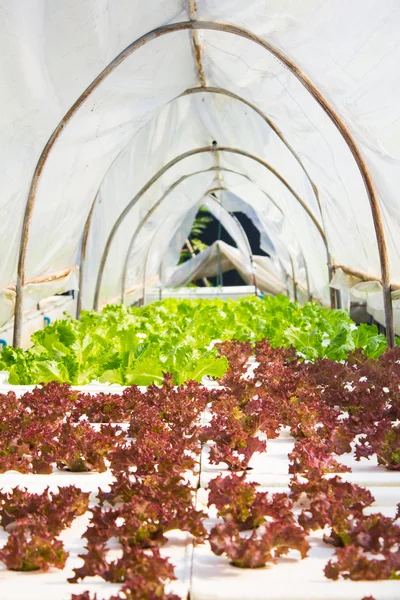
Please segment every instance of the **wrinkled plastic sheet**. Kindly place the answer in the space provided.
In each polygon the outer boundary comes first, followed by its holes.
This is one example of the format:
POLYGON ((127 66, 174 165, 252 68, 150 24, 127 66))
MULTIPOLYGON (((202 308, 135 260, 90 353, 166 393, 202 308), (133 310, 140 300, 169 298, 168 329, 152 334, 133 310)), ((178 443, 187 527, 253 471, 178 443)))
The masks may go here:
MULTIPOLYGON (((258 114, 237 100, 212 93, 178 98, 187 88, 200 85, 189 31, 176 32, 157 38, 124 60, 83 103, 53 146, 39 180, 29 235, 26 280, 79 264, 81 235, 91 206, 96 197, 87 256, 85 307, 90 309, 100 256, 113 223, 131 198, 166 162, 183 152, 217 141, 219 145, 238 147, 269 161, 288 181, 324 225, 333 262, 371 273, 381 272, 373 221, 364 184, 349 148, 323 110, 286 67, 257 44, 222 31, 198 31, 206 85, 224 88, 253 103, 273 120, 298 155, 318 189, 322 216, 313 190, 298 162, 258 114)), ((70 1, 66 3, 0 0, 0 70, 2 77, 0 166, 0 235, 1 239, 0 284, 3 289, 16 282, 16 269, 22 220, 32 176, 40 154, 54 129, 83 91, 123 49, 147 32, 168 23, 189 19, 188 5, 178 0, 154 0, 150 5, 139 0, 70 1)), ((355 0, 351 2, 263 0, 197 0, 198 18, 236 24, 258 35, 290 56, 335 108, 357 142, 376 187, 386 235, 392 281, 400 281, 400 207, 397 188, 400 154, 399 1, 355 0)), ((220 153, 221 166, 239 171, 278 203, 292 227, 282 230, 281 243, 290 247, 295 237, 308 266, 313 294, 327 298, 326 252, 313 224, 284 187, 272 174, 247 158, 220 153)), ((140 220, 168 186, 184 174, 216 165, 213 156, 199 155, 183 161, 164 175, 131 213, 113 242, 101 292, 104 301, 119 294, 120 273, 129 241, 140 220)), ((195 204, 209 188, 209 182, 193 183, 189 196, 195 204)), ((10 315, 10 295, 3 296, 1 319, 10 315)), ((144 243, 134 259, 142 263, 149 247, 144 243)), ((161 227, 166 214, 160 211, 151 230, 161 227)), ((177 227, 164 227, 162 236, 172 239, 177 227)), ((132 271, 130 285, 140 282, 143 273, 132 271)), ((181 196, 177 191, 168 206, 171 211, 181 196)), ((222 175, 230 188, 234 175, 222 175)), ((159 266, 155 257, 150 268, 157 272, 159 266)), ((183 210, 176 220, 181 223, 187 214, 183 210)), ((259 218, 262 208, 253 208, 259 218)), ((257 202, 247 195, 250 205, 257 202)), ((160 258, 166 245, 160 245, 160 258)))

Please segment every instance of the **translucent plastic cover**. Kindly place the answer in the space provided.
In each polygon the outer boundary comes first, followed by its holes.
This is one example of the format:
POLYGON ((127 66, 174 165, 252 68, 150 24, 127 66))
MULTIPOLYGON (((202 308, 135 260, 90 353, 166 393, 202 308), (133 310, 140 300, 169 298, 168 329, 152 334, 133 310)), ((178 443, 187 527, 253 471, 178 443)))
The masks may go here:
MULTIPOLYGON (((5 322, 13 316, 21 239, 26 241, 26 258, 21 261, 24 285, 41 278, 33 296, 40 299, 50 294, 45 278, 73 266, 84 267, 81 294, 84 308, 91 308, 98 280, 100 304, 120 297, 126 268, 126 289, 143 284, 144 277, 160 276, 160 268, 173 269, 178 259, 177 239, 187 234, 198 207, 213 186, 227 189, 221 194, 234 211, 236 197, 260 229, 262 243, 278 272, 281 266, 290 274, 292 262, 300 284, 324 302, 329 300, 328 260, 381 280, 381 265, 374 221, 365 184, 365 172, 376 190, 392 283, 400 283, 400 205, 397 193, 400 155, 400 48, 398 41, 400 6, 398 0, 357 0, 338 2, 327 0, 199 0, 195 3, 171 0, 69 0, 65 2, 0 0, 0 69, 2 77, 0 123, 0 224, 1 248, 0 275, 0 321, 5 322), (345 138, 322 105, 330 105, 358 147, 365 166, 364 179, 345 138), (98 273, 104 250, 117 218, 138 194, 138 198, 113 235, 100 280, 98 273), (317 89, 320 101, 296 78, 296 73, 308 78, 317 89), (170 160, 176 163, 161 174, 143 194, 138 193, 170 160), (199 21, 194 37, 189 26, 171 27, 191 19, 199 21), (286 56, 296 68, 288 68, 277 55, 286 56), (22 228, 28 198, 32 209, 22 228), (87 234, 87 245, 82 257, 84 230, 87 234), (264 44, 276 49, 275 56, 264 44)), ((377 316, 382 313, 384 302, 375 282, 363 282, 362 293, 377 316)), ((58 290, 78 288, 77 279, 60 278, 58 290)), ((345 290, 354 283, 338 275, 333 284, 345 290)), ((29 292, 25 288, 24 307, 29 308, 29 292)))

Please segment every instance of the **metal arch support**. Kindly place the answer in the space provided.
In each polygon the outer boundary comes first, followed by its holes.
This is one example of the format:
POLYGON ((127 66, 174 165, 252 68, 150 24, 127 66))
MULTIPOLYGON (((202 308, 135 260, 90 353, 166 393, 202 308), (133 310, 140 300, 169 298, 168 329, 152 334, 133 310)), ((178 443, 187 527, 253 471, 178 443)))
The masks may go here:
MULTIPOLYGON (((212 168, 197 171, 182 177, 171 185, 166 191, 158 203, 153 207, 152 214, 156 208, 181 182, 193 176, 203 173, 214 171, 221 171, 236 174, 250 181, 252 181, 247 175, 224 167, 210 167, 212 168)), ((148 214, 144 218, 132 236, 126 256, 121 279, 121 303, 124 303, 124 299, 126 286, 127 270, 130 256, 136 240, 141 230, 151 215, 148 214)), ((249 255, 254 270, 253 257, 248 238, 239 221, 234 215, 225 209, 238 224, 242 233, 245 242, 249 250, 249 255)), ((307 264, 303 255, 301 253, 306 274, 306 280, 308 299, 312 299, 312 295, 310 289, 309 277, 307 264)), ((281 213, 285 219, 285 214, 279 206, 269 194, 262 190, 267 197, 281 213)), ((144 273, 144 286, 146 281, 147 271, 147 266, 148 254, 147 254, 144 273)), ((214 188, 208 192, 210 193, 213 191, 229 190, 226 188, 214 188)), ((257 290, 256 283, 256 278, 255 271, 253 271, 255 289, 257 290)), ((155 238, 154 235, 149 246, 149 252, 155 238)), ((293 263, 290 253, 289 254, 290 261, 293 263)))
POLYGON ((322 221, 323 223, 323 214, 317 186, 316 186, 298 154, 289 143, 284 135, 271 119, 258 107, 244 98, 224 88, 207 86, 189 88, 178 97, 183 97, 203 93, 210 93, 222 95, 238 101, 245 105, 258 114, 277 136, 289 151, 300 166, 311 186, 317 202, 322 221))
MULTIPOLYGON (((213 171, 218 172, 218 171, 233 172, 232 170, 219 167, 211 167, 211 168, 194 172, 181 177, 168 188, 161 197, 146 214, 135 231, 132 237, 125 257, 121 279, 121 304, 124 304, 124 299, 129 261, 130 256, 135 243, 141 231, 156 210, 172 192, 177 187, 184 181, 196 175, 213 171)), ((253 267, 252 253, 248 239, 238 220, 225 209, 224 209, 231 217, 237 221, 246 245, 249 251, 250 260, 253 267)), ((215 191, 221 190, 226 188, 215 188, 215 191)), ((209 195, 210 191, 203 195, 209 195)), ((253 273, 254 281, 255 279, 255 273, 253 273)))
MULTIPOLYGON (((121 304, 124 304, 124 297, 126 286, 126 281, 129 259, 135 242, 143 228, 156 210, 176 187, 181 183, 192 176, 201 173, 208 171, 208 169, 204 171, 199 171, 192 174, 182 176, 169 187, 154 205, 153 205, 139 224, 132 237, 125 258, 121 279, 121 304)), ((215 171, 216 167, 211 167, 209 171, 215 171)))
POLYGON ((253 160, 271 172, 288 190, 307 213, 316 227, 322 239, 329 257, 329 252, 326 237, 322 227, 317 218, 302 198, 297 193, 280 173, 268 163, 262 159, 245 151, 234 148, 218 147, 218 151, 223 151, 240 155, 253 160))
MULTIPOLYGON (((207 146, 188 151, 174 158, 160 169, 141 189, 127 205, 121 213, 114 224, 107 239, 100 263, 95 292, 94 303, 94 310, 98 310, 99 302, 99 297, 103 274, 109 251, 113 240, 120 226, 133 207, 141 198, 146 191, 167 171, 185 158, 199 154, 215 152, 215 146, 207 146)), ((327 247, 325 235, 320 224, 314 214, 303 200, 283 177, 270 165, 265 161, 245 151, 236 148, 226 147, 218 147, 218 152, 226 152, 236 154, 250 159, 258 163, 277 177, 288 190, 307 213, 317 229, 324 243, 325 247, 327 247)))
MULTIPOLYGON (((318 188, 312 179, 300 157, 277 126, 275 124, 270 117, 255 105, 244 98, 224 88, 207 86, 188 88, 180 97, 203 93, 211 93, 223 95, 232 99, 239 101, 259 115, 271 129, 290 152, 301 168, 310 184, 317 202, 321 218, 323 230, 326 236, 326 228, 318 188)), ((337 296, 338 292, 330 287, 330 298, 331 308, 337 308, 338 301, 337 296)), ((328 267, 329 282, 332 280, 333 272, 332 268, 328 267)), ((332 263, 332 256, 328 248, 328 263, 332 263)))
MULTIPOLYGON (((98 195, 96 195, 85 223, 83 236, 82 236, 80 257, 81 255, 79 277, 79 288, 77 296, 77 305, 76 318, 79 319, 81 311, 84 282, 84 278, 86 262, 86 257, 88 238, 89 233, 94 210, 98 195)), ((244 174, 228 168, 220 167, 215 167, 198 172, 214 171, 219 170, 239 175, 245 178, 249 181, 251 181, 250 177, 244 174)))
POLYGON ((84 102, 109 74, 113 72, 123 61, 140 48, 158 37, 174 32, 188 30, 211 30, 229 33, 244 38, 257 44, 283 63, 314 98, 329 117, 342 136, 353 155, 365 185, 373 219, 380 260, 387 339, 389 347, 394 347, 394 333, 393 310, 391 296, 390 274, 387 247, 378 197, 367 165, 348 127, 323 95, 296 63, 279 49, 247 30, 234 25, 207 21, 185 21, 187 22, 169 24, 155 29, 145 34, 126 47, 91 83, 66 113, 48 140, 40 156, 34 172, 25 208, 19 251, 17 274, 13 343, 16 348, 20 346, 23 305, 23 290, 25 283, 25 270, 31 220, 40 177, 50 152, 62 131, 84 102))
POLYGON ((312 295, 310 287, 310 283, 308 270, 307 266, 303 252, 301 252, 302 259, 306 277, 307 297, 308 301, 312 301, 312 295))
MULTIPOLYGON (((219 205, 236 223, 239 227, 243 239, 248 250, 250 262, 252 266, 255 291, 255 295, 257 296, 256 278, 254 268, 253 257, 249 241, 247 235, 236 216, 229 211, 217 200, 211 196, 211 199, 219 205)), ((150 242, 146 255, 143 277, 143 289, 142 304, 145 304, 148 262, 152 247, 157 234, 162 224, 157 229, 150 242)), ((203 196, 204 197, 209 195, 213 192, 227 190, 223 187, 219 187, 207 191, 203 196)), ((223 168, 213 167, 213 170, 224 170, 223 168)), ((194 175, 200 173, 200 172, 191 174, 194 175)), ((134 237, 136 237, 136 233, 135 231, 134 237)))
MULTIPOLYGON (((80 257, 79 286, 77 297, 77 303, 76 318, 79 319, 81 311, 86 261, 86 256, 88 239, 88 235, 90 228, 95 204, 97 200, 97 195, 96 195, 85 223, 84 232, 82 237, 80 257)), ((218 166, 195 172, 187 176, 188 177, 200 173, 204 173, 210 171, 221 171, 238 175, 252 182, 251 178, 246 174, 224 167, 216 167, 218 166)), ((310 284, 307 264, 302 253, 304 267, 306 273, 307 291, 309 300, 313 299, 310 289, 310 284)), ((269 199, 285 218, 285 214, 275 200, 266 191, 259 189, 269 199)), ((126 284, 123 283, 121 288, 125 289, 126 284)), ((134 241, 128 252, 130 254, 134 241)), ((126 273, 123 277, 126 283, 126 273)))
POLYGON ((292 275, 293 287, 294 295, 294 299, 297 303, 298 300, 297 291, 297 283, 295 270, 294 263, 293 259, 291 255, 289 255, 291 265, 292 275))
POLYGON ((91 222, 95 206, 98 196, 99 191, 95 197, 93 201, 87 218, 85 224, 81 244, 80 260, 79 277, 79 285, 77 299, 76 314, 76 318, 79 319, 80 317, 82 306, 82 291, 84 280, 85 269, 86 263, 86 256, 87 246, 91 222))
MULTIPOLYGON (((330 283, 332 276, 332 269, 330 265, 330 254, 327 241, 324 230, 311 210, 301 197, 296 192, 280 174, 280 173, 263 160, 242 150, 237 153, 248 158, 251 158, 263 166, 268 168, 285 186, 291 193, 308 214, 316 227, 325 245, 327 255, 328 275, 328 280, 330 283)), ((335 290, 330 289, 331 308, 336 308, 336 297, 335 290)), ((233 150, 225 148, 217 148, 221 151, 233 152, 233 150)), ((267 195, 276 206, 278 206, 268 193, 267 195)))
MULTIPOLYGON (((86 262, 86 254, 87 250, 88 236, 90 229, 95 205, 97 200, 98 195, 97 193, 87 217, 84 228, 84 232, 82 237, 80 254, 81 258, 80 264, 79 287, 77 298, 77 305, 76 318, 79 319, 82 305, 82 293, 84 285, 84 277, 86 262)), ((228 169, 224 170, 228 172, 236 173, 238 172, 228 169)), ((217 167, 210 167, 210 171, 219 169, 217 167)), ((245 175, 242 176, 244 177, 251 179, 245 175)), ((241 175, 243 174, 237 173, 241 175)))

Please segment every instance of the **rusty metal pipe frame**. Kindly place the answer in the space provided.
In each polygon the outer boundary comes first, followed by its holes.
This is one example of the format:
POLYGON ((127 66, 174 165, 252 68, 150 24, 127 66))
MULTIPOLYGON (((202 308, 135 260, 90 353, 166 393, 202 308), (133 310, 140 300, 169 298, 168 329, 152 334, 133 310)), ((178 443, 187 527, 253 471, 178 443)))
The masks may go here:
POLYGON ((307 170, 304 164, 297 153, 289 143, 284 135, 272 120, 258 107, 241 96, 234 93, 224 88, 208 86, 207 86, 189 88, 178 97, 183 97, 203 93, 209 93, 222 95, 238 101, 245 105, 260 116, 286 147, 300 166, 310 184, 317 202, 322 221, 324 224, 324 220, 318 189, 307 170))
POLYGON ((298 300, 297 291, 297 286, 296 275, 295 271, 294 262, 291 255, 289 255, 291 265, 292 275, 293 289, 294 295, 294 299, 297 303, 298 300))
MULTIPOLYGON (((189 88, 177 98, 194 95, 200 93, 210 93, 223 95, 240 102, 248 107, 258 114, 277 136, 291 153, 303 171, 313 190, 318 205, 324 231, 326 236, 326 231, 322 209, 317 186, 312 179, 299 156, 273 121, 261 110, 256 106, 242 97, 223 88, 206 86, 202 83, 200 87, 189 88)), ((81 311, 81 302, 82 296, 81 291, 84 280, 84 271, 87 241, 94 205, 97 198, 97 194, 92 206, 85 225, 81 248, 81 263, 77 306, 76 317, 79 318, 81 311)), ((330 289, 331 299, 331 308, 336 308, 335 290, 330 289)), ((329 253, 328 261, 332 264, 333 260, 332 255, 329 253)), ((333 272, 330 268, 329 275, 331 280, 333 272)), ((200 81, 202 82, 201 75, 199 70, 200 81)))
MULTIPOLYGON (((371 275, 363 271, 353 269, 349 266, 338 264, 330 265, 333 271, 340 269, 345 273, 358 279, 363 282, 378 282, 382 285, 382 280, 380 276, 371 275)), ((400 283, 391 283, 392 291, 400 291, 400 283)))
MULTIPOLYGON (((290 298, 290 291, 288 283, 290 276, 286 270, 280 258, 279 263, 283 274, 285 278, 286 292, 287 297, 290 298)), ((306 271, 307 286, 306 288, 301 284, 296 280, 296 286, 307 292, 309 300, 313 300, 312 294, 310 292, 309 281, 308 279, 306 263, 304 261, 304 264, 306 271)), ((295 276, 294 263, 290 253, 288 253, 291 264, 292 272, 292 281, 295 276)), ((316 298, 316 300, 323 304, 322 299, 316 298)), ((304 256, 303 259, 304 260, 304 256)))
POLYGON ((93 308, 98 311, 100 289, 105 265, 110 248, 115 235, 126 216, 147 190, 166 172, 175 165, 185 158, 201 153, 214 151, 212 147, 207 146, 190 151, 188 151, 174 158, 160 169, 141 189, 128 204, 120 214, 113 226, 107 239, 100 263, 96 285, 93 308))
MULTIPOLYGON (((158 207, 169 195, 174 189, 187 179, 198 174, 215 171, 216 172, 221 170, 221 168, 217 166, 202 170, 182 176, 170 186, 148 212, 135 231, 131 239, 124 262, 124 264, 121 279, 121 304, 124 304, 124 298, 126 286, 126 281, 130 255, 136 240, 141 231, 149 219, 158 207)), ((230 172, 235 172, 229 169, 223 169, 230 172)))
POLYGON ((306 280, 307 294, 307 298, 309 302, 312 301, 312 295, 310 287, 310 283, 308 270, 304 255, 301 251, 301 254, 304 268, 305 270, 306 280))
MULTIPOLYGON (((96 194, 90 210, 85 223, 83 236, 82 236, 80 257, 81 256, 80 268, 79 287, 77 299, 77 307, 76 318, 79 319, 81 311, 82 303, 82 293, 84 285, 84 277, 86 262, 86 254, 87 250, 88 236, 90 229, 95 205, 97 201, 98 194, 96 194)), ((250 181, 251 181, 249 177, 245 175, 239 173, 233 170, 225 168, 225 171, 241 175, 245 177, 250 181)), ((212 167, 207 170, 217 170, 219 167, 212 167)))
MULTIPOLYGON (((188 175, 185 175, 181 177, 170 186, 167 189, 158 201, 151 207, 137 227, 130 241, 127 252, 125 257, 121 279, 121 304, 124 304, 124 297, 126 286, 126 279, 130 256, 134 245, 140 233, 148 221, 157 209, 176 187, 191 176, 192 174, 188 175)), ((214 171, 215 167, 211 167, 210 171, 214 171)), ((201 171, 194 173, 197 174, 203 172, 201 171)))
MULTIPOLYGON (((160 169, 141 189, 127 205, 120 214, 113 226, 107 239, 100 263, 96 285, 94 300, 94 310, 98 310, 100 290, 105 266, 110 248, 113 240, 120 226, 129 212, 141 198, 146 191, 166 172, 178 163, 186 158, 199 154, 215 152, 216 148, 213 146, 207 146, 188 151, 174 158, 160 169)), ((246 157, 258 163, 272 173, 288 190, 307 213, 317 229, 324 243, 327 248, 326 238, 321 226, 313 213, 303 200, 283 177, 270 165, 265 161, 245 151, 236 148, 226 147, 218 147, 218 152, 227 152, 246 157)))
MULTIPOLYGON (((254 104, 242 97, 224 88, 208 86, 201 86, 187 89, 180 97, 188 96, 201 93, 211 93, 223 95, 230 98, 238 101, 242 103, 258 114, 277 136, 286 147, 295 159, 301 168, 310 184, 317 202, 321 218, 323 230, 326 236, 326 228, 321 204, 318 189, 307 170, 304 164, 297 153, 280 130, 270 118, 260 109, 254 104)), ((338 301, 337 296, 338 292, 330 287, 330 298, 331 308, 337 308, 338 301)), ((310 297, 310 290, 308 278, 308 270, 304 261, 306 272, 308 296, 310 297)), ((328 263, 332 263, 332 256, 328 247, 327 252, 328 263)), ((333 275, 333 270, 328 267, 328 271, 329 283, 333 275)))
MULTIPOLYGON (((329 282, 331 279, 331 271, 329 266, 330 262, 330 255, 325 232, 312 211, 304 201, 280 174, 280 173, 263 160, 247 152, 241 150, 235 149, 222 148, 218 147, 218 151, 224 151, 236 153, 240 155, 254 160, 272 172, 290 192, 306 212, 313 222, 317 229, 323 241, 327 253, 328 267, 328 272, 329 282)), ((271 198, 267 193, 266 195, 271 198)))
POLYGON ((390 273, 387 248, 381 212, 377 194, 367 165, 349 129, 339 115, 323 95, 296 63, 279 49, 247 30, 234 25, 209 21, 198 21, 194 20, 161 26, 145 34, 126 47, 91 83, 66 113, 48 140, 37 163, 33 176, 26 204, 22 228, 18 260, 13 342, 15 347, 20 347, 23 306, 23 290, 25 283, 25 269, 30 226, 39 180, 49 154, 62 131, 85 101, 107 76, 115 70, 122 62, 136 51, 151 41, 169 33, 188 30, 209 30, 223 32, 244 38, 257 44, 271 54, 293 73, 298 80, 319 104, 339 131, 354 157, 366 189, 372 214, 380 260, 387 339, 389 347, 394 347, 394 333, 393 310, 391 298, 390 273))
POLYGON ((76 318, 79 319, 80 317, 82 306, 82 291, 83 287, 85 270, 86 262, 86 256, 87 246, 91 222, 95 206, 98 196, 99 191, 95 197, 92 203, 88 216, 86 220, 81 243, 80 263, 79 276, 79 286, 77 298, 76 314, 76 318))
MULTIPOLYGON (((84 226, 84 232, 82 237, 80 254, 81 258, 80 265, 79 288, 77 298, 77 307, 76 318, 79 319, 81 311, 84 282, 84 277, 86 262, 86 257, 88 238, 95 204, 97 200, 98 194, 96 194, 84 226)), ((228 168, 215 166, 199 172, 214 171, 223 171, 239 175, 251 182, 251 178, 244 174, 228 168)))
MULTIPOLYGON (((170 186, 163 195, 159 202, 151 209, 151 214, 146 215, 131 238, 128 250, 125 258, 121 281, 121 304, 124 304, 125 298, 126 280, 130 255, 136 240, 141 230, 155 210, 178 185, 187 179, 196 175, 213 171, 221 171, 235 174, 245 178, 251 181, 248 175, 223 167, 217 167, 206 169, 185 175, 180 178, 170 186)), ((257 286, 256 277, 252 254, 248 238, 239 220, 230 212, 220 204, 221 207, 237 222, 249 251, 249 255, 253 270, 253 278, 255 290, 257 296, 257 286)), ((310 283, 307 265, 303 253, 301 253, 306 274, 307 295, 309 300, 313 300, 310 288, 310 283)), ((143 290, 145 289, 145 283, 147 275, 147 266, 148 256, 154 242, 156 236, 154 235, 150 244, 145 263, 143 290)), ((265 192, 264 193, 282 214, 285 219, 285 214, 280 207, 270 195, 265 192)), ((213 188, 209 193, 216 191, 230 191, 226 188, 221 187, 217 188, 213 188)), ((294 273, 294 266, 292 256, 288 253, 292 269, 292 273, 294 273)), ((145 303, 145 292, 143 292, 143 297, 142 302, 145 303)), ((157 228, 157 233, 159 230, 161 226, 157 228)))
MULTIPOLYGON (((232 173, 248 179, 251 183, 252 180, 246 175, 228 168, 216 166, 189 174, 182 177, 176 182, 170 186, 163 196, 161 201, 165 199, 169 193, 183 181, 198 174, 213 171, 220 171, 232 173)), ((126 256, 121 281, 121 303, 124 303, 124 299, 126 284, 127 270, 129 258, 136 239, 140 232, 142 222, 132 237, 126 256)), ((248 238, 239 220, 231 213, 225 209, 235 221, 239 226, 246 244, 249 250, 249 254, 253 269, 253 274, 255 290, 257 296, 257 289, 256 278, 253 261, 253 257, 248 238)), ((306 282, 308 299, 311 300, 312 296, 310 289, 310 283, 309 279, 308 268, 303 253, 302 255, 303 262, 306 274, 306 282)), ((156 235, 163 224, 161 224, 157 229, 150 243, 145 265, 144 276, 144 282, 146 281, 147 273, 147 266, 148 255, 151 250, 156 235)), ((272 202, 285 218, 285 214, 276 202, 265 192, 263 192, 272 202)), ((227 188, 214 188, 209 192, 221 190, 227 190, 227 188)), ((294 269, 292 257, 288 251, 289 257, 293 267, 294 269)), ((144 303, 145 294, 143 294, 143 301, 144 303)), ((283 267, 281 260, 280 262, 282 269, 283 267)), ((147 220, 147 216, 144 218, 147 220)))
MULTIPOLYGON (((253 261, 253 257, 250 246, 248 238, 238 219, 236 217, 214 198, 211 198, 217 202, 222 209, 238 224, 245 243, 248 249, 250 261, 253 268, 253 274, 255 289, 256 297, 257 295, 257 291, 255 275, 253 261)), ((146 255, 143 277, 143 289, 142 304, 145 305, 146 297, 146 287, 148 264, 150 254, 153 247, 154 242, 157 236, 158 232, 163 225, 162 223, 157 229, 150 242, 146 255)), ((227 189, 220 186, 220 188, 214 188, 205 193, 203 197, 208 195, 215 191, 222 191, 227 189)), ((214 167, 213 170, 217 169, 219 167, 214 167)), ((195 173, 191 175, 198 174, 199 173, 195 173)), ((223 170, 220 167, 219 170, 223 170)))
MULTIPOLYGON (((135 243, 139 235, 143 228, 159 206, 162 204, 175 188, 179 186, 182 182, 196 175, 214 171, 226 170, 231 171, 228 169, 222 169, 219 167, 211 167, 211 168, 199 171, 189 174, 183 176, 173 183, 164 193, 161 197, 146 214, 139 224, 132 237, 125 257, 121 280, 121 304, 124 304, 124 300, 126 285, 127 274, 130 256, 135 243)), ((250 261, 253 266, 253 262, 250 245, 246 234, 239 222, 228 210, 223 207, 221 208, 239 223, 241 233, 244 239, 246 245, 249 250, 250 261)), ((204 196, 208 195, 212 191, 219 191, 226 188, 221 188, 219 187, 207 192, 204 196)), ((146 279, 146 267, 144 273, 144 282, 146 279)))

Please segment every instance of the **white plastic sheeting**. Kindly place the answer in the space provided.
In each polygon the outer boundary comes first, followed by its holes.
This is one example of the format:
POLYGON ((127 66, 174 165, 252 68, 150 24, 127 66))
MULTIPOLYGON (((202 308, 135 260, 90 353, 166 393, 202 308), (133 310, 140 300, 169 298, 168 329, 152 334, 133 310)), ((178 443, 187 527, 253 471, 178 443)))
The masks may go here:
POLYGON ((236 244, 237 247, 242 256, 242 261, 246 269, 251 273, 252 267, 251 246, 244 230, 237 218, 233 215, 224 207, 222 199, 219 199, 210 195, 202 203, 205 209, 207 209, 214 218, 218 220, 236 244))
POLYGON ((210 247, 181 265, 175 268, 167 282, 167 286, 172 287, 177 287, 186 285, 192 281, 205 277, 216 276, 219 272, 219 266, 221 266, 221 272, 226 272, 232 270, 236 270, 247 285, 254 285, 255 280, 257 288, 264 292, 275 295, 280 293, 283 294, 286 290, 280 279, 276 276, 276 272, 268 257, 260 256, 254 256, 254 271, 249 269, 246 264, 245 257, 240 250, 229 245, 222 241, 216 241, 210 247))
MULTIPOLYGON (((169 33, 147 43, 118 65, 83 102, 63 129, 48 156, 39 179, 29 235, 26 269, 27 281, 80 263, 80 245, 85 222, 94 198, 98 196, 90 229, 82 306, 91 308, 100 255, 113 223, 131 198, 164 164, 181 153, 217 141, 220 146, 234 146, 264 159, 279 171, 324 226, 333 261, 379 277, 380 265, 373 223, 364 184, 348 146, 323 110, 288 69, 255 42, 220 31, 198 30, 206 86, 222 87, 250 101, 275 122, 303 163, 319 191, 322 216, 312 188, 298 162, 257 113, 237 100, 209 92, 178 98, 186 89, 200 85, 190 31, 169 33)), ((16 283, 16 269, 23 213, 34 169, 50 134, 84 90, 123 49, 147 32, 169 23, 189 20, 188 2, 181 0, 68 0, 64 2, 0 0, 0 71, 2 75, 0 123, 0 234, 1 238, 0 285, 8 309, 1 308, 2 319, 12 314, 13 296, 6 287, 16 283)), ((398 30, 400 23, 400 6, 397 0, 301 0, 197 0, 197 19, 231 23, 247 29, 286 53, 313 82, 341 116, 360 147, 378 192, 388 246, 392 282, 400 282, 400 206, 397 195, 400 152, 400 90, 398 30)), ((296 245, 295 260, 307 262, 313 295, 328 298, 327 254, 315 226, 284 185, 262 166, 243 156, 221 152, 218 156, 220 166, 238 171, 255 183, 240 183, 237 175, 221 171, 222 183, 247 203, 261 222, 277 209, 269 208, 265 193, 269 194, 285 213, 277 247, 296 245)), ((128 284, 139 283, 148 246, 145 239, 160 230, 156 252, 149 261, 149 277, 157 266, 156 255, 165 254, 165 262, 177 258, 170 245, 183 220, 190 227, 188 215, 210 187, 211 173, 187 179, 148 223, 131 256, 128 284)), ((103 280, 101 302, 118 296, 125 253, 137 225, 166 189, 182 175, 216 166, 215 155, 201 154, 182 161, 169 171, 145 194, 125 220, 112 245, 103 280)))
MULTIPOLYGON (((261 192, 257 186, 247 183, 238 186, 233 180, 230 188, 242 196, 231 193, 224 193, 222 197, 223 204, 228 210, 244 212, 253 222, 260 234, 260 247, 271 256, 275 263, 275 269, 279 271, 278 262, 283 266, 285 272, 291 277, 294 267, 297 282, 305 289, 307 285, 307 275, 305 267, 305 260, 299 243, 303 244, 308 241, 301 236, 300 237, 296 225, 292 226, 291 222, 277 206, 270 195, 261 192), (248 203, 243 199, 248 198, 248 203)), ((323 249, 320 255, 313 253, 313 246, 306 243, 305 248, 308 258, 308 265, 314 267, 311 271, 313 278, 310 284, 310 290, 314 290, 314 295, 324 303, 328 303, 327 287, 323 285, 327 276, 325 253, 323 249)))
MULTIPOLYGON (((62 293, 66 290, 74 290, 78 288, 78 267, 74 266, 61 273, 56 278, 45 281, 33 281, 26 284, 25 291, 24 304, 26 311, 30 311, 36 309, 43 298, 48 298, 58 294, 62 293)), ((0 291, 0 324, 5 323, 11 319, 14 313, 15 293, 14 289, 6 288, 0 291)))

